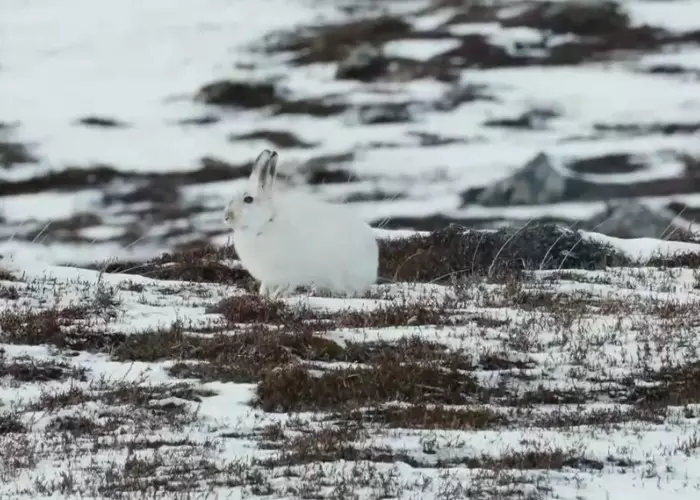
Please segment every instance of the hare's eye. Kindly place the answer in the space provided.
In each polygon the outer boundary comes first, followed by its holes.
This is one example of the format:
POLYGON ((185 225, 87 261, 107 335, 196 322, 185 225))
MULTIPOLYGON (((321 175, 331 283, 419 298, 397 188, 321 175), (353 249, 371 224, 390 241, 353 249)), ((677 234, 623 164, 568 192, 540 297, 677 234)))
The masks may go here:
POLYGON ((253 202, 253 197, 249 195, 246 195, 243 199, 244 203, 249 204, 253 202))

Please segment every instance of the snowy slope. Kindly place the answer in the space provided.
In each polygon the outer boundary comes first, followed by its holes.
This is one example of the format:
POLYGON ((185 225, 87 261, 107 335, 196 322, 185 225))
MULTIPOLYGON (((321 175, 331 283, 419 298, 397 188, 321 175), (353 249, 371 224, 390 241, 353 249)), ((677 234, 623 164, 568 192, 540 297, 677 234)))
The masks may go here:
MULTIPOLYGON (((424 218, 439 215, 467 224, 484 226, 548 217, 572 224, 602 211, 603 200, 571 200, 566 206, 488 207, 464 205, 461 194, 507 177, 543 150, 557 160, 594 159, 608 154, 644 156, 646 164, 640 171, 602 175, 602 181, 627 184, 679 178, 698 149, 697 35, 699 2, 689 0, 621 2, 630 24, 603 33, 608 45, 622 47, 565 64, 545 62, 586 39, 583 35, 547 32, 519 15, 537 3, 525 3, 474 13, 457 6, 426 1, 368 2, 327 2, 267 0, 255 3, 208 0, 201 2, 115 2, 8 0, 0 4, 0 30, 3 42, 0 69, 0 143, 25 146, 32 161, 0 168, 0 229, 5 238, 15 235, 9 248, 26 250, 57 262, 86 262, 118 256, 141 259, 192 241, 226 241, 227 234, 219 213, 239 183, 240 171, 264 146, 280 149, 283 171, 302 188, 333 200, 352 199, 365 219, 379 225, 386 217, 400 220, 391 226, 427 226, 424 218), (484 60, 477 68, 467 59, 452 82, 427 76, 366 82, 335 78, 340 59, 302 64, 292 62, 304 51, 270 52, 281 31, 303 33, 304 26, 377 18, 383 13, 400 17, 414 30, 391 37, 382 46, 387 56, 404 61, 408 75, 417 64, 431 64, 475 36, 508 62, 505 66, 484 60), (206 104, 195 98, 202 87, 218 80, 273 82, 285 106, 305 100, 340 103, 344 111, 321 116, 312 111, 276 112, 276 105, 244 109, 206 104), (412 102, 407 118, 387 123, 363 123, 369 114, 393 103, 400 107, 412 102), (629 42, 625 34, 646 24, 660 31, 651 42, 629 42), (478 87, 477 97, 445 109, 452 91, 478 87), (306 186, 309 161, 320 164, 326 180, 306 186), (532 112, 545 113, 541 121, 521 121, 532 112), (275 138, 269 131, 288 134, 275 138)), ((672 200, 698 207, 693 193, 670 191, 640 198, 654 207, 663 207, 672 200)), ((486 47, 471 56, 485 58, 486 47)), ((681 181, 668 188, 692 186, 681 181)), ((693 221, 694 210, 683 213, 693 221)))
MULTIPOLYGON (((699 417, 697 312, 700 275, 690 267, 613 267, 594 270, 545 270, 486 279, 474 275, 448 284, 404 282, 376 286, 364 300, 297 296, 272 304, 246 292, 243 279, 228 280, 235 265, 216 253, 162 264, 158 280, 151 277, 158 267, 117 273, 38 264, 18 254, 5 268, 0 284, 0 498, 415 498, 592 499, 628 495, 679 500, 694 498, 700 485, 697 427, 699 417), (180 264, 198 269, 199 283, 165 276, 180 264), (215 267, 225 279, 206 279, 215 267)), ((636 258, 671 257, 700 249, 699 245, 654 241, 621 241, 593 234, 582 234, 636 258)))

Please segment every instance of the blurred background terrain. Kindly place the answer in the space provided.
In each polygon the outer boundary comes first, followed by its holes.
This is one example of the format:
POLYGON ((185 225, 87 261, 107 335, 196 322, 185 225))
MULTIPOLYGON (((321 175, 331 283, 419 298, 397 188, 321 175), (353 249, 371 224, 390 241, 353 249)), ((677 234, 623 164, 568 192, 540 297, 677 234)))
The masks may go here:
POLYGON ((559 1, 371 0, 207 0, 94 2, 89 0, 4 0, 0 5, 0 242, 0 253, 20 251, 56 263, 86 263, 109 258, 148 259, 160 253, 207 242, 224 243, 231 237, 221 218, 224 206, 250 171, 251 162, 263 147, 280 151, 280 173, 290 185, 329 200, 350 203, 374 226, 431 230, 454 222, 475 229, 550 222, 621 236, 694 240, 700 204, 700 0, 559 1))

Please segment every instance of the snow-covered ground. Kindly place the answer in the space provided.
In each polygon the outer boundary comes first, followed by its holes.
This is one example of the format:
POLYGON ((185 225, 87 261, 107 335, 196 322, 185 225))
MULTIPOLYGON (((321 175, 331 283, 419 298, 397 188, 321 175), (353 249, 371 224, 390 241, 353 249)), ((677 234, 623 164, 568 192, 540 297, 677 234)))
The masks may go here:
MULTIPOLYGON (((494 281, 474 279, 447 285, 413 283, 378 285, 365 300, 298 296, 267 304, 234 284, 153 279, 139 274, 112 274, 76 268, 39 265, 18 255, 6 268, 0 287, 0 498, 347 498, 448 499, 465 498, 598 499, 632 494, 640 498, 692 499, 700 488, 700 449, 697 432, 700 409, 698 385, 700 273, 690 268, 627 267, 596 270, 539 271, 494 281)), ((584 233, 638 259, 698 251, 700 246, 656 241, 623 241, 584 233)))
POLYGON ((382 283, 359 300, 297 295, 275 304, 260 300, 226 248, 186 252, 179 245, 226 245, 230 237, 221 217, 224 205, 245 178, 245 168, 264 147, 280 151, 280 171, 296 188, 332 200, 349 201, 367 221, 410 227, 434 219, 490 227, 544 218, 575 224, 607 211, 609 199, 596 197, 525 205, 478 204, 467 200, 471 192, 511 176, 543 151, 552 160, 553 172, 595 185, 642 186, 638 200, 655 209, 685 203, 690 223, 700 202, 690 170, 699 166, 700 0, 631 0, 620 2, 630 18, 601 39, 543 28, 536 2, 485 2, 482 9, 429 0, 90 1, 2 0, 0 4, 0 499, 76 498, 473 499, 696 499, 700 490, 700 321, 700 244, 653 239, 623 239, 587 231, 574 247, 515 236, 494 246, 479 232, 473 256, 449 254, 451 239, 416 248, 403 240, 414 232, 376 230, 385 239, 382 283), (336 36, 353 20, 378 19, 397 16, 380 46, 393 65, 368 81, 336 78, 349 41, 273 50, 311 27, 337 23, 336 36), (253 97, 265 105, 228 106, 204 103, 202 89, 211 82, 261 82, 253 97), (483 276, 505 258, 540 270, 483 276), (571 173, 577 161, 595 169, 571 173))

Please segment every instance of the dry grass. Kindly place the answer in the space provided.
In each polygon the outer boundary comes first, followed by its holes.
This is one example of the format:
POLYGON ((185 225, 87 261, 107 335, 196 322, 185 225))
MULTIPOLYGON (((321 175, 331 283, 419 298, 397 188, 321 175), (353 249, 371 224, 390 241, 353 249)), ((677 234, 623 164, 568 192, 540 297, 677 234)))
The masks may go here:
MULTIPOLYGON (((37 383, 39 396, 0 409, 0 445, 16 454, 0 459, 0 478, 10 481, 45 458, 75 462, 82 452, 102 457, 87 480, 72 471, 58 478, 38 478, 28 491, 41 494, 182 498, 210 494, 217 488, 241 488, 251 494, 346 499, 365 489, 387 499, 425 487, 407 483, 393 470, 398 461, 426 471, 471 470, 470 485, 444 471, 436 498, 547 498, 549 484, 542 471, 592 471, 637 469, 639 462, 622 454, 602 463, 582 451, 540 441, 499 452, 468 453, 462 440, 477 432, 527 430, 560 433, 617 433, 628 427, 668 425, 681 406, 689 419, 699 401, 696 303, 674 295, 685 270, 669 266, 654 269, 608 268, 596 274, 577 271, 588 268, 600 269, 615 259, 607 248, 586 248, 557 272, 565 247, 554 246, 550 236, 576 239, 576 235, 555 231, 524 234, 524 242, 542 236, 537 251, 527 254, 508 231, 485 241, 452 228, 426 238, 403 239, 383 248, 382 265, 404 281, 441 281, 440 294, 435 288, 407 287, 400 293, 381 286, 366 298, 373 307, 326 310, 241 292, 221 298, 207 282, 220 276, 199 274, 194 283, 176 283, 177 273, 167 275, 167 284, 129 281, 108 285, 100 274, 99 286, 76 285, 78 301, 38 301, 39 307, 29 305, 47 285, 29 282, 14 287, 19 298, 5 297, 22 305, 0 312, 0 341, 9 346, 7 355, 0 350, 0 380, 11 388, 37 383), (255 429, 220 428, 200 416, 199 405, 207 405, 233 384, 251 384, 251 407, 273 421, 255 429), (138 307, 160 312, 174 302, 206 312, 208 322, 181 319, 136 331, 121 332, 125 314, 138 307), (88 354, 125 367, 147 366, 178 381, 165 383, 130 377, 109 379, 72 361, 72 356, 88 354), (250 460, 221 460, 219 455, 237 440, 255 444, 265 454, 250 460), (420 435, 418 451, 377 443, 379 437, 420 435), (8 353, 29 346, 47 351, 43 358, 8 353), (438 279, 443 274, 461 270, 469 262, 469 275, 438 279), (628 351, 634 347, 634 360, 614 358, 615 350, 628 351), (437 437, 444 431, 459 433, 453 442, 437 437), (542 266, 553 272, 537 273, 546 253, 553 259, 542 266), (199 386, 211 382, 217 391, 199 386), (207 435, 206 443, 193 437, 207 435), (318 469, 321 463, 335 471, 318 469)), ((161 257, 144 275, 156 269, 230 269, 230 250, 210 248, 161 257)), ((689 440, 678 444, 679 453, 694 453, 697 444, 689 440)), ((223 277, 222 283, 248 284, 223 277)))

